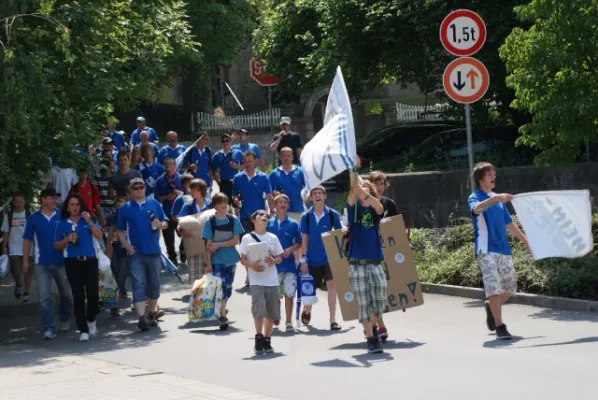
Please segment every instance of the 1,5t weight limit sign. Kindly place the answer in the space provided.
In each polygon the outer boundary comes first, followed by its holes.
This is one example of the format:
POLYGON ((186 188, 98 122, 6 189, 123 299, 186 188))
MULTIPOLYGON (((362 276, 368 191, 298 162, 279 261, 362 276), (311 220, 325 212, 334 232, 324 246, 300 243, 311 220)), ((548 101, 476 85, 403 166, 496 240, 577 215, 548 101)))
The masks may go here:
POLYGON ((475 12, 468 10, 456 10, 448 15, 442 22, 440 30, 440 39, 445 49, 450 53, 457 56, 468 56, 474 54, 480 50, 484 44, 486 39, 486 27, 480 16, 475 12))

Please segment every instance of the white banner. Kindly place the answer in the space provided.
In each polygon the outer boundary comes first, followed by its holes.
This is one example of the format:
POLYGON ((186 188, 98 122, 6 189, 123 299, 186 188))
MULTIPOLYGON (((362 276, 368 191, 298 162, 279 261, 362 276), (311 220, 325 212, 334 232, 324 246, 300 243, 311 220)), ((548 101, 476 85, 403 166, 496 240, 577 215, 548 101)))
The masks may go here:
POLYGON ((300 158, 306 181, 306 189, 308 190, 355 166, 356 160, 356 151, 355 134, 351 106, 340 67, 338 67, 328 98, 323 128, 305 145, 300 158))
POLYGON ((592 218, 590 200, 590 194, 588 190, 580 190, 576 191, 551 191, 527 193, 514 196, 511 202, 528 239, 534 260, 553 257, 572 258, 584 256, 593 249, 592 218))

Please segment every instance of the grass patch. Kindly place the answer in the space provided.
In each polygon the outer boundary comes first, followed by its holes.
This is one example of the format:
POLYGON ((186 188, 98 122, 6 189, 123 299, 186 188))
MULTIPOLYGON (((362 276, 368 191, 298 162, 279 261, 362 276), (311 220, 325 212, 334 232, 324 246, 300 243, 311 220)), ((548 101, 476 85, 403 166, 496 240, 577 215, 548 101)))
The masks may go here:
MULTIPOLYGON (((468 219, 460 219, 451 227, 436 229, 413 229, 411 238, 416 264, 418 268, 420 279, 424 282, 482 288, 481 274, 474 257, 473 230, 471 223, 468 219)), ((598 248, 581 258, 573 259, 557 258, 533 261, 525 247, 520 241, 509 235, 512 248, 518 286, 518 291, 527 293, 587 300, 598 300, 598 248)), ((598 238, 598 214, 593 214, 592 226, 595 243, 598 238)))

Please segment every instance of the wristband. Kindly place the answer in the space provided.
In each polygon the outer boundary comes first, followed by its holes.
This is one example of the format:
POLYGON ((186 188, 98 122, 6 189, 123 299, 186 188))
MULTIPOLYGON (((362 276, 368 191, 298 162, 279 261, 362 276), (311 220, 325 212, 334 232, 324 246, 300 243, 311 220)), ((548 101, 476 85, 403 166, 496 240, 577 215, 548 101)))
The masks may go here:
POLYGON ((307 264, 308 262, 308 258, 304 255, 302 255, 300 259, 300 262, 303 263, 307 264))

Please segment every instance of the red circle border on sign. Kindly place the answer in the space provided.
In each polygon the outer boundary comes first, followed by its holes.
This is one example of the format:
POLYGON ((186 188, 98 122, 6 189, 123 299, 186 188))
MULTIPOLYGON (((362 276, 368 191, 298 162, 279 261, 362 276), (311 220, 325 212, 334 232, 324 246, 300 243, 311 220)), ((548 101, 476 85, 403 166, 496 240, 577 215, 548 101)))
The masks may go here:
POLYGON ((451 99, 462 104, 470 104, 478 101, 485 95, 489 87, 490 80, 488 71, 484 64, 475 58, 469 57, 461 57, 452 61, 446 68, 443 75, 443 82, 444 90, 451 99), (455 68, 462 64, 471 64, 477 68, 482 74, 481 81, 482 88, 474 95, 470 96, 462 96, 454 91, 450 78, 451 74, 455 68))
POLYGON ((446 16, 441 25, 439 35, 440 33, 440 39, 443 46, 449 53, 460 57, 473 55, 481 49, 485 43, 487 35, 487 32, 485 24, 482 18, 476 13, 470 10, 464 9, 460 9, 450 13, 450 14, 446 16), (476 44, 469 49, 462 50, 455 47, 449 42, 446 32, 447 32, 447 28, 453 20, 460 17, 468 17, 474 20, 479 30, 480 38, 476 44))

